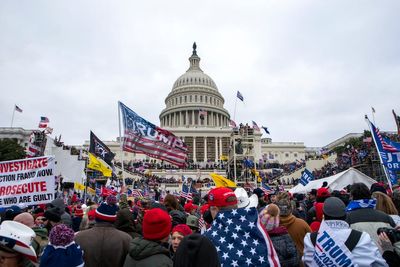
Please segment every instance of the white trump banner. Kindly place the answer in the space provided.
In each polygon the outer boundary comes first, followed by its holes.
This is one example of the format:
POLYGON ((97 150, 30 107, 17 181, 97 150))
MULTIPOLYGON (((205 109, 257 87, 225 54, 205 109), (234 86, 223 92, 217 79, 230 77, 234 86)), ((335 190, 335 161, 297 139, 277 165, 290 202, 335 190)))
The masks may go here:
POLYGON ((26 205, 34 205, 51 202, 54 198, 55 190, 55 160, 54 156, 46 156, 40 157, 0 162, 0 206, 4 207, 21 204, 26 205))

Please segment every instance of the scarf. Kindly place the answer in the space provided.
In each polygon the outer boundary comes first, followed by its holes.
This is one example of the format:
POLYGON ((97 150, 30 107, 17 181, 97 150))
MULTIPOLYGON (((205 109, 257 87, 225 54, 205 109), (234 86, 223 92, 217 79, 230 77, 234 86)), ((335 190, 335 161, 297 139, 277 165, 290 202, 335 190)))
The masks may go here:
POLYGON ((359 200, 352 200, 348 205, 346 208, 346 212, 355 210, 360 209, 370 208, 375 209, 376 205, 376 199, 361 199, 359 200))

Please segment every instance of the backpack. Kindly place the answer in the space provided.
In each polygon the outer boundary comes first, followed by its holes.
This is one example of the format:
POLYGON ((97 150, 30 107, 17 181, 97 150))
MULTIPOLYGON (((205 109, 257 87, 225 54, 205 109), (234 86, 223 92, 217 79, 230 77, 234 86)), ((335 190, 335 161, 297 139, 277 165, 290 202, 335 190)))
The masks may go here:
MULTIPOLYGON (((346 241, 345 242, 346 247, 348 248, 350 252, 355 248, 361 238, 362 232, 355 230, 351 230, 351 232, 346 241)), ((319 232, 313 232, 310 234, 310 238, 313 245, 314 246, 316 245, 316 241, 318 233, 319 232)))

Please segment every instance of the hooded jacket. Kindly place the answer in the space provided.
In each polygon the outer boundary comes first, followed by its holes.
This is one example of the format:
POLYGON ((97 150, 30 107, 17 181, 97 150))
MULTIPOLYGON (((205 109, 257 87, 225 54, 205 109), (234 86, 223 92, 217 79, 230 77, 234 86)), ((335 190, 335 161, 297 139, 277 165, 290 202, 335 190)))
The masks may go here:
MULTIPOLYGON (((377 246, 373 242, 368 234, 363 231, 360 239, 357 244, 351 252, 353 258, 353 262, 355 266, 371 266, 375 267, 380 266, 387 266, 386 262, 382 257, 377 246)), ((335 240, 347 240, 351 232, 349 225, 345 221, 335 220, 330 221, 333 222, 338 222, 336 223, 330 224, 334 234, 335 235, 331 237, 335 240)), ((302 259, 306 266, 316 266, 312 264, 314 264, 313 257, 315 249, 310 237, 310 233, 307 233, 304 239, 304 255, 302 259)))
POLYGON ((311 229, 307 223, 303 220, 295 217, 295 216, 291 214, 287 216, 281 216, 280 219, 280 225, 286 227, 289 234, 296 246, 298 253, 300 257, 303 255, 304 245, 304 238, 307 233, 311 232, 311 229))
POLYGON ((160 244, 152 241, 137 237, 131 241, 130 246, 129 252, 125 260, 124 267, 145 267, 149 266, 156 267, 172 267, 173 263, 169 256, 169 251, 160 244))
POLYGON ((268 232, 271 240, 278 255, 280 263, 282 267, 288 266, 299 266, 300 258, 298 255, 296 247, 285 226, 281 226, 269 231, 268 232))
POLYGON ((65 213, 65 207, 66 207, 63 200, 64 199, 58 198, 54 200, 51 203, 53 206, 59 208, 61 212, 60 217, 61 215, 61 222, 66 225, 70 227, 72 227, 72 220, 70 214, 69 215, 66 211, 65 213))

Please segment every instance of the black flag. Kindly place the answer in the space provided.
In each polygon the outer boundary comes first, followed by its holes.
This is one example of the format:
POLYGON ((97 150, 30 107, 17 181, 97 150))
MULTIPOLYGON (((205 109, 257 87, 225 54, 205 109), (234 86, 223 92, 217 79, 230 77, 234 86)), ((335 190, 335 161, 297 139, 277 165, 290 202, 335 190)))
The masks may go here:
POLYGON ((111 152, 111 151, 96 135, 92 132, 90 132, 90 143, 89 152, 99 157, 105 161, 108 165, 112 166, 111 162, 115 156, 115 154, 111 152))

